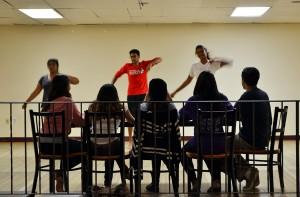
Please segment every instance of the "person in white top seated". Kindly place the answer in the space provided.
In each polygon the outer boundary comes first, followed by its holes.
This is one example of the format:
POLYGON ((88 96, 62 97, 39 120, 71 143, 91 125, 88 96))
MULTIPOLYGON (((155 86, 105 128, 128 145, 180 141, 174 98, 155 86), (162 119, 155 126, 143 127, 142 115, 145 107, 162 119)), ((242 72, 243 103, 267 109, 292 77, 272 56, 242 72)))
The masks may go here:
MULTIPOLYGON (((104 84, 100 89, 96 101, 90 105, 88 111, 91 112, 102 112, 109 113, 120 112, 124 111, 126 120, 131 123, 134 123, 134 118, 131 114, 127 107, 126 107, 119 102, 118 92, 114 85, 110 84, 104 84)), ((121 148, 119 138, 115 137, 111 138, 107 137, 108 138, 101 138, 91 139, 94 145, 93 154, 98 155, 116 155, 120 154, 121 148)), ((121 120, 114 117, 109 120, 109 121, 105 118, 97 120, 96 119, 94 123, 96 134, 104 134, 115 133, 119 128, 121 120)), ((104 183, 105 187, 111 187, 114 161, 105 161, 105 172, 104 183)), ((125 164, 124 169, 125 175, 123 175, 123 162, 119 159, 115 159, 120 169, 121 176, 125 176, 128 175, 129 171, 128 167, 125 164)), ((94 120, 89 120, 92 122, 94 120)))
POLYGON ((200 74, 204 71, 208 71, 214 74, 217 70, 225 65, 231 65, 233 61, 219 58, 217 58, 211 59, 207 50, 203 45, 197 45, 195 50, 195 54, 199 57, 200 61, 196 63, 192 64, 188 77, 185 80, 170 96, 173 97, 180 91, 190 84, 192 82, 193 78, 197 79, 200 74))

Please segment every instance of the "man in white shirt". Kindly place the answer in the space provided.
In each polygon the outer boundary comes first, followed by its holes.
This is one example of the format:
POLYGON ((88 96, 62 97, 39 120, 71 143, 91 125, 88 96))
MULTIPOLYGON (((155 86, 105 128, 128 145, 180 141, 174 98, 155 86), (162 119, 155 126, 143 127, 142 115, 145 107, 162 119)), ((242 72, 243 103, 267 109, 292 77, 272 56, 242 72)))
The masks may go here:
POLYGON ((221 59, 212 59, 210 58, 207 50, 204 46, 200 45, 198 45, 197 44, 195 54, 199 57, 200 61, 201 62, 194 63, 191 68, 188 76, 184 82, 171 94, 171 97, 173 97, 180 91, 190 84, 194 77, 197 79, 201 72, 205 71, 209 71, 213 73, 214 74, 217 70, 225 65, 230 65, 231 63, 232 62, 227 60, 221 59))

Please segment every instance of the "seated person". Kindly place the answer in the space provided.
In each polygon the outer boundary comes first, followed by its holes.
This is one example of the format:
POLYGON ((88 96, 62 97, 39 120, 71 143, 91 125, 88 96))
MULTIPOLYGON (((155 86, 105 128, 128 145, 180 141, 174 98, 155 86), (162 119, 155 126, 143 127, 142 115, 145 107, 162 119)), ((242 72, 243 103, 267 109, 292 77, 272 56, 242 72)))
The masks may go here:
MULTIPOLYGON (((141 132, 138 127, 136 127, 134 136, 133 153, 133 158, 141 157, 144 159, 152 160, 152 183, 146 186, 147 191, 154 192, 159 192, 159 185, 160 173, 161 159, 169 169, 171 169, 169 163, 170 162, 179 164, 180 146, 180 133, 178 125, 178 115, 177 110, 174 104, 170 103, 171 99, 169 96, 166 82, 161 79, 152 79, 149 84, 149 91, 146 97, 146 101, 140 105, 140 112, 137 113, 137 120, 141 122, 141 132), (141 138, 141 142, 138 141, 138 132, 140 132, 141 138), (141 156, 138 152, 140 146, 141 150, 141 156)), ((173 181, 173 187, 175 187, 173 181)))
MULTIPOLYGON (((134 123, 134 119, 129 110, 125 108, 120 102, 119 104, 119 99, 117 90, 114 85, 110 84, 104 84, 100 89, 95 102, 89 106, 88 112, 107 112, 105 113, 114 112, 118 112, 125 111, 125 117, 130 123, 134 123)), ((96 141, 93 138, 92 141, 96 147, 91 150, 96 152, 93 154, 100 155, 118 155, 121 149, 120 142, 118 138, 113 139, 105 138, 97 138, 96 141)), ((119 121, 119 123, 116 122, 116 125, 120 124, 121 120, 110 120, 110 127, 107 124, 107 119, 102 119, 100 120, 96 120, 96 132, 100 134, 108 134, 110 129, 111 133, 115 133, 114 129, 115 121, 119 121)), ((105 187, 111 187, 113 171, 114 161, 105 161, 105 172, 104 183, 105 187)), ((123 176, 123 167, 124 163, 120 159, 116 159, 117 163, 120 169, 120 173, 123 181, 124 174, 123 176)), ((129 169, 125 164, 125 171, 126 177, 128 177, 129 169)))
MULTIPOLYGON (((70 92, 70 86, 69 77, 62 75, 57 75, 53 78, 51 90, 49 94, 49 101, 55 102, 45 106, 44 110, 48 112, 58 112, 65 111, 65 133, 68 134, 71 132, 71 126, 83 126, 84 122, 78 109, 75 104, 72 100, 70 92)), ((40 139, 40 151, 44 154, 61 154, 62 144, 56 143, 54 148, 52 143, 43 142, 43 136, 40 139)), ((74 153, 81 152, 81 142, 76 140, 68 139, 68 153, 74 153)), ((45 119, 43 126, 44 130, 44 134, 49 134, 49 136, 53 135, 55 125, 54 120, 50 118, 48 123, 48 119, 45 119)), ((63 192, 63 181, 61 172, 56 172, 56 188, 57 192, 63 192)), ((81 163, 81 156, 69 158, 67 171, 71 169, 81 163)), ((62 120, 57 119, 56 122, 56 128, 62 128, 62 120)), ((55 135, 63 132, 58 130, 55 135)))
MULTIPOLYGON (((235 136, 235 149, 239 150, 241 149, 245 149, 249 150, 254 149, 264 149, 268 144, 270 138, 271 132, 272 117, 271 113, 270 102, 263 102, 263 101, 270 101, 267 93, 257 87, 257 84, 260 77, 259 71, 254 67, 246 67, 242 72, 242 85, 246 92, 240 97, 239 101, 258 100, 262 101, 262 102, 237 102, 235 105, 240 116, 239 119, 241 120, 242 126, 238 135, 235 136)), ((239 155, 239 161, 243 165, 238 165, 236 176, 239 181, 246 180, 246 185, 243 189, 246 191, 252 191, 255 187, 259 185, 259 173, 257 168, 252 167, 239 155)))
MULTIPOLYGON (((207 71, 203 71, 199 76, 196 83, 194 90, 193 96, 189 98, 187 102, 183 108, 179 110, 180 119, 185 121, 190 120, 197 121, 197 110, 200 109, 203 111, 225 111, 234 109, 230 103, 229 104, 227 97, 218 91, 218 90, 215 78, 213 74, 207 71), (225 101, 223 102, 216 102, 214 103, 209 101, 225 101), (201 102, 195 102, 197 101, 203 101, 201 102)), ((182 162, 184 169, 187 173, 192 183, 192 190, 197 192, 197 180, 192 161, 193 160, 186 156, 186 152, 192 152, 197 153, 198 146, 201 145, 200 149, 202 154, 219 153, 224 153, 225 150, 225 134, 222 127, 221 125, 218 127, 216 127, 214 133, 220 132, 224 133, 224 135, 213 135, 213 144, 211 144, 211 135, 206 135, 202 134, 200 144, 197 143, 198 139, 198 132, 195 127, 194 135, 185 145, 182 150, 185 157, 182 157, 182 162)), ((206 164, 210 170, 212 178, 212 182, 208 192, 221 192, 220 174, 221 170, 220 166, 220 162, 216 160, 207 160, 206 164)), ((201 128, 201 132, 211 132, 209 128, 201 128)))

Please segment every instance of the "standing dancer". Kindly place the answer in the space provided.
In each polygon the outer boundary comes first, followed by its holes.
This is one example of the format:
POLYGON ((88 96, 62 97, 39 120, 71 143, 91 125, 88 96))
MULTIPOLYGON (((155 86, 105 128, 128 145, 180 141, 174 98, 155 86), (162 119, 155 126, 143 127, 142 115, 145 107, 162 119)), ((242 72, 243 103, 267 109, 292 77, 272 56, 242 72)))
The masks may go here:
MULTIPOLYGON (((51 89, 51 84, 52 80, 56 75, 60 75, 59 70, 59 64, 58 59, 52 59, 54 58, 47 60, 47 65, 49 72, 49 74, 42 76, 38 82, 37 86, 36 87, 29 97, 27 98, 26 103, 23 104, 22 108, 25 109, 26 109, 27 102, 29 102, 36 98, 43 89, 43 102, 47 102, 48 100, 49 93, 51 89)), ((76 85, 79 83, 79 79, 78 78, 73 76, 67 75, 67 76, 69 80, 70 84, 76 85)), ((43 109, 46 105, 46 103, 42 103, 42 107, 43 109)))
POLYGON ((198 57, 199 57, 200 61, 201 62, 193 63, 188 76, 184 82, 171 94, 171 97, 173 97, 180 91, 190 84, 194 77, 195 78, 197 79, 200 74, 204 71, 208 71, 214 74, 217 70, 225 65, 230 65, 231 63, 232 62, 227 60, 221 59, 211 59, 207 50, 203 45, 197 45, 196 48, 195 52, 198 57))
MULTIPOLYGON (((118 78, 122 76, 123 74, 127 74, 128 76, 128 91, 127 95, 128 107, 132 115, 135 116, 140 102, 142 102, 145 98, 146 94, 148 91, 148 85, 147 74, 150 69, 155 65, 161 62, 163 60, 159 57, 155 57, 155 58, 151 60, 147 60, 139 61, 140 59, 140 51, 136 49, 133 49, 129 52, 131 60, 131 63, 127 63, 118 70, 115 74, 112 80, 112 85, 113 83, 114 85, 118 78)), ((128 128, 129 136, 129 141, 131 144, 132 140, 132 128, 130 127, 128 128)))

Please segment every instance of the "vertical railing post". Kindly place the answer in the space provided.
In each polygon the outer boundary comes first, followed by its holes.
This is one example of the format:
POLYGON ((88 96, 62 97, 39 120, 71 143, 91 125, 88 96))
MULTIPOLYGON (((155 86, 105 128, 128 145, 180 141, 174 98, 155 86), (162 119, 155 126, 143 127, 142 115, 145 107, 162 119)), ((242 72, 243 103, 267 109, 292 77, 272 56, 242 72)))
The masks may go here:
POLYGON ((299 101, 300 100, 296 101, 296 187, 297 197, 299 197, 300 195, 299 191, 300 193, 299 177, 300 179, 299 174, 299 101))
POLYGON ((10 108, 9 111, 10 109, 10 163, 11 167, 10 165, 11 169, 10 168, 11 172, 10 177, 11 184, 10 193, 13 194, 13 146, 12 142, 13 144, 12 139, 13 141, 12 136, 13 138, 12 133, 13 126, 12 128, 13 121, 12 114, 12 103, 9 104, 10 108))
POLYGON ((25 194, 29 193, 27 191, 27 119, 26 108, 24 108, 24 138, 25 138, 24 142, 25 140, 24 144, 25 158, 25 178, 24 176, 25 180, 25 194))

